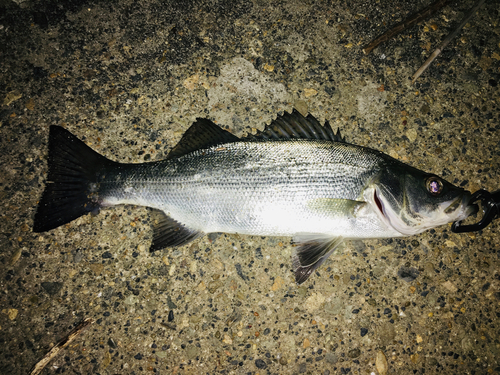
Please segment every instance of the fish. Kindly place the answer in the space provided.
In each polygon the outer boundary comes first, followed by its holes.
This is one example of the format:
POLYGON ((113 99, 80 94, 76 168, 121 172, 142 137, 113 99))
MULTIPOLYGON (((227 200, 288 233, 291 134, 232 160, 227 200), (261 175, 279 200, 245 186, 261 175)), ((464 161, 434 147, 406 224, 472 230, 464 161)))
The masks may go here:
POLYGON ((206 234, 217 232, 265 236, 290 236, 293 242, 292 266, 296 283, 301 285, 345 240, 402 237, 416 235, 431 228, 464 219, 476 211, 477 207, 468 204, 472 194, 434 174, 422 171, 397 160, 378 150, 349 143, 326 122, 323 126, 310 114, 306 117, 295 110, 279 115, 261 131, 240 138, 207 119, 197 118, 163 160, 141 163, 118 163, 99 154, 63 127, 52 125, 49 130, 47 180, 34 217, 33 232, 43 232, 51 230, 89 213, 96 215, 104 208, 120 205, 147 206, 151 211, 152 232, 151 251, 184 245, 206 234))

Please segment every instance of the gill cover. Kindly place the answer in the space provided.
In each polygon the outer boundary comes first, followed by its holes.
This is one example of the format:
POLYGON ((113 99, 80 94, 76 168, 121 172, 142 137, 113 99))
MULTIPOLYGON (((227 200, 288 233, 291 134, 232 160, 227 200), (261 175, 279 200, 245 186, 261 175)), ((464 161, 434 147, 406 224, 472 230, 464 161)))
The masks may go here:
POLYGON ((404 235, 412 235, 420 233, 428 229, 467 217, 470 212, 467 207, 470 197, 470 193, 445 181, 439 177, 399 163, 389 165, 380 172, 374 185, 372 201, 383 221, 388 225, 404 235))

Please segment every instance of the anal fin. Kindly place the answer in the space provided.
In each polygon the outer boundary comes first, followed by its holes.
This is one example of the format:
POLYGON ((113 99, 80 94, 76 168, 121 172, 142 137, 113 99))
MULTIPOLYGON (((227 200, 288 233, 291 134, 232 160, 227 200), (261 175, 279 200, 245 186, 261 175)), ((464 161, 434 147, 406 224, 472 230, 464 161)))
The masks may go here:
POLYGON ((307 236, 312 239, 300 238, 294 240, 299 246, 296 248, 292 258, 292 264, 297 284, 303 284, 315 270, 323 264, 323 263, 343 241, 343 237, 325 238, 318 238, 316 239, 311 236, 307 236))
POLYGON ((151 252, 168 247, 182 246, 204 235, 206 233, 191 229, 166 215, 164 212, 158 209, 152 209, 153 229, 153 238, 150 249, 151 252))

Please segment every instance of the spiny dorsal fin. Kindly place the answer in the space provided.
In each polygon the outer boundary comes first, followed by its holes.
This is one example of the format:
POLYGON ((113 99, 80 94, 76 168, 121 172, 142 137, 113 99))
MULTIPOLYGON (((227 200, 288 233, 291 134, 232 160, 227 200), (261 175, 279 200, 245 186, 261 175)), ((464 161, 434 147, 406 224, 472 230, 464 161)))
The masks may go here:
POLYGON ((204 149, 224 143, 230 143, 239 141, 239 138, 218 126, 208 119, 198 118, 185 133, 179 142, 170 152, 167 157, 167 159, 177 158, 179 157, 200 149, 204 149))
POLYGON ((345 140, 340 134, 339 129, 336 134, 333 131, 328 121, 322 126, 310 113, 307 117, 302 116, 297 110, 293 109, 292 113, 285 112, 283 115, 277 117, 270 125, 266 126, 264 130, 254 135, 249 135, 242 140, 276 140, 299 139, 305 139, 328 140, 334 142, 345 142, 345 140))

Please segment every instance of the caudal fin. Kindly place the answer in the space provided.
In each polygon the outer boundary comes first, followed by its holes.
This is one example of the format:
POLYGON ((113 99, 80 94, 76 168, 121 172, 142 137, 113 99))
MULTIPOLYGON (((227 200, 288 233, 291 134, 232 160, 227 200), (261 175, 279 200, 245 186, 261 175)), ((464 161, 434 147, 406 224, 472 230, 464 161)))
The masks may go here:
POLYGON ((47 231, 69 222, 90 212, 98 212, 100 205, 98 193, 98 176, 105 166, 115 163, 94 151, 70 132, 59 126, 51 126, 49 134, 48 173, 45 190, 40 200, 34 220, 33 232, 40 232, 47 231))

